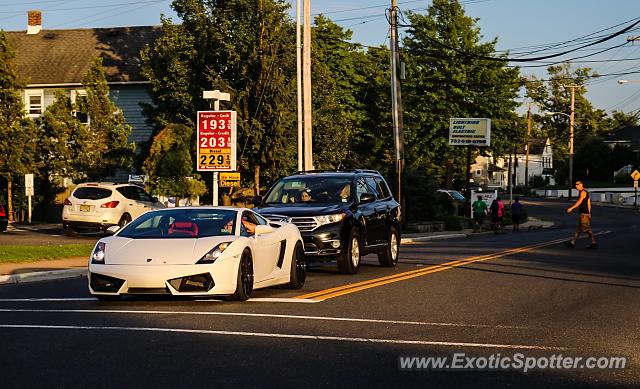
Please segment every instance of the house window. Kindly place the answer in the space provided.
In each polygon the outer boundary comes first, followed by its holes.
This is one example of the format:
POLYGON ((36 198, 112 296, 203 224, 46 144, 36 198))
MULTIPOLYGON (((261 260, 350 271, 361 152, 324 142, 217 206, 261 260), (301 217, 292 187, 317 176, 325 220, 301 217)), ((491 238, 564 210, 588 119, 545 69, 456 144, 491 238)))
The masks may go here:
MULTIPOLYGON (((71 101, 75 106, 75 108, 86 107, 86 97, 87 95, 85 90, 71 90, 71 101)), ((88 114, 85 109, 77 109, 73 111, 73 115, 78 118, 78 119, 82 124, 89 125, 90 123, 90 119, 88 114)))
POLYGON ((28 117, 38 117, 42 115, 44 106, 44 90, 27 90, 25 93, 25 104, 27 111, 28 117))
POLYGON ((476 170, 476 175, 479 176, 481 175, 481 170, 476 170))

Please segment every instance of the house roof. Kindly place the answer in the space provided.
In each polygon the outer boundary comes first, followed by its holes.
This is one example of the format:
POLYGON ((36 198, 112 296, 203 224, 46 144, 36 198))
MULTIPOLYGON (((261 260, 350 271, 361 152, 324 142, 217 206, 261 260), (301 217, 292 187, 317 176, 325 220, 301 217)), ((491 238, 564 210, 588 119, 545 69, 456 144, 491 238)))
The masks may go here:
MULTIPOLYGON (((530 146, 529 155, 534 154, 539 155, 543 154, 547 141, 546 139, 531 139, 530 142, 530 146)), ((526 154, 525 146, 524 145, 516 149, 516 154, 526 154)))
POLYGON ((627 142, 635 144, 640 144, 640 126, 627 126, 616 129, 612 132, 605 138, 605 142, 627 142))
POLYGON ((488 172, 504 172, 505 170, 505 169, 494 164, 489 164, 488 168, 488 172))
POLYGON ((9 43, 16 54, 17 71, 21 79, 29 85, 40 84, 80 83, 83 76, 90 67, 95 57, 102 57, 106 75, 108 82, 121 82, 146 81, 141 72, 141 63, 140 52, 146 45, 154 42, 161 32, 161 26, 138 26, 134 27, 99 28, 91 29, 46 30, 33 35, 27 35, 25 31, 6 32, 9 43))

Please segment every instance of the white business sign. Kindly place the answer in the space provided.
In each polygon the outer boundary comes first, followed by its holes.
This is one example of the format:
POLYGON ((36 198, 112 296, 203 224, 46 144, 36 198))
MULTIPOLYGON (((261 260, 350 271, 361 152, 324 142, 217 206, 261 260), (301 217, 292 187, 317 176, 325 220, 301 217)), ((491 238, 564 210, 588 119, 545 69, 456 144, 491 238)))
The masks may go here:
POLYGON ((25 196, 34 196, 34 174, 25 174, 25 196))
MULTIPOLYGON (((494 200, 496 200, 498 196, 497 190, 491 191, 484 191, 478 192, 471 190, 471 194, 470 201, 471 204, 477 200, 481 200, 485 202, 488 210, 494 200)), ((473 217, 473 212, 471 209, 471 217, 473 217)))
POLYGON ((490 146, 491 119, 487 118, 450 118, 449 145, 460 146, 490 146))

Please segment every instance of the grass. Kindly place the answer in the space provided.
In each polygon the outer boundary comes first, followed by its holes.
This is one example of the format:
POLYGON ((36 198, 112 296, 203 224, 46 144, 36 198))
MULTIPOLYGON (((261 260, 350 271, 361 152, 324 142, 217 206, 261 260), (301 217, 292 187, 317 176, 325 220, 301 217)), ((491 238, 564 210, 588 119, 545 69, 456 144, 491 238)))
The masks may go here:
POLYGON ((13 263, 32 262, 40 260, 51 260, 83 256, 89 257, 95 244, 73 244, 71 245, 34 246, 0 246, 0 264, 5 263, 13 263))

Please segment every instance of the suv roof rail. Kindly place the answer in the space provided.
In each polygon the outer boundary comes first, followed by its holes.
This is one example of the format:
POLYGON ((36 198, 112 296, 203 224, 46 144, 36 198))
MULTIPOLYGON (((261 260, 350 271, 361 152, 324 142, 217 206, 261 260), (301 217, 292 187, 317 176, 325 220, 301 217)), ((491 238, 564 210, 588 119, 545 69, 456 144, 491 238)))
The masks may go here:
POLYGON ((84 185, 91 184, 95 185, 99 184, 108 185, 115 185, 130 184, 134 185, 134 184, 127 181, 116 181, 110 180, 108 181, 91 181, 79 183, 76 185, 84 185))
POLYGON ((320 169, 316 170, 298 171, 295 174, 301 175, 299 174, 318 173, 338 173, 342 172, 357 173, 371 173, 380 174, 377 170, 367 169, 320 169))

